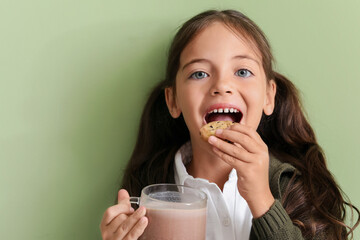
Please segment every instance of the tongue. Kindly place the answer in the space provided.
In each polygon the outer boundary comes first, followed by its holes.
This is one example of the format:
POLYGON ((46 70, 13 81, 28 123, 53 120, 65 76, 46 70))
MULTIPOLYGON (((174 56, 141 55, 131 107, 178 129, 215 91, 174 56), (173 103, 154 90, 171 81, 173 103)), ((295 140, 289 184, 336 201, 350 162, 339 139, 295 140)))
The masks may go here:
POLYGON ((234 114, 228 113, 230 114, 226 114, 226 113, 224 114, 211 114, 208 119, 208 122, 219 121, 235 121, 235 117, 234 114))

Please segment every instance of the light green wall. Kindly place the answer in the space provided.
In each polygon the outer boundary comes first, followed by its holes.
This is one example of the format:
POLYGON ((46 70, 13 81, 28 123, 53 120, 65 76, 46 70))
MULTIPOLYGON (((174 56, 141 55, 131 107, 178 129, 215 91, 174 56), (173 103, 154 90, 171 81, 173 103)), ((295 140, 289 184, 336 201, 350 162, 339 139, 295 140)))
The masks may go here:
POLYGON ((163 77, 166 54, 169 43, 178 26, 187 19, 203 10, 211 8, 234 8, 242 11, 260 25, 272 44, 277 63, 277 69, 291 78, 301 91, 310 120, 327 155, 329 167, 344 190, 356 205, 360 207, 359 176, 360 164, 360 118, 359 107, 360 73, 359 62, 360 56, 359 1, 319 1, 309 0, 257 1, 253 0, 215 1, 204 0, 190 1, 138 1, 88 1, 50 1, 46 0, 18 1, 0 1, 0 239, 45 239, 100 239, 98 227, 104 210, 113 203, 124 165, 132 151, 142 106, 152 85, 163 77))

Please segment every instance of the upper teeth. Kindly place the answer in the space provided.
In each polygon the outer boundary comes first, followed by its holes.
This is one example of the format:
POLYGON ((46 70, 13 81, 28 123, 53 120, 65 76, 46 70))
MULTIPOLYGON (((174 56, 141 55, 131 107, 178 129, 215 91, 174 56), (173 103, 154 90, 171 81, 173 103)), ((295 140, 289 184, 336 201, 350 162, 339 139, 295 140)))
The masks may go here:
POLYGON ((232 113, 236 113, 240 111, 239 110, 232 108, 220 108, 218 109, 214 109, 209 112, 210 113, 230 113, 228 112, 232 113))

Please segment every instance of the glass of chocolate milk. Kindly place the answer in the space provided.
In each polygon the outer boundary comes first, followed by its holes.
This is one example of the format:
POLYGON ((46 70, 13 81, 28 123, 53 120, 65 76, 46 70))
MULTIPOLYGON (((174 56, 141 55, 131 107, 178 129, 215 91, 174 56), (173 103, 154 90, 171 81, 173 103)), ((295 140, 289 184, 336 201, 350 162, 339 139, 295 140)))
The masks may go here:
POLYGON ((169 184, 154 184, 146 187, 142 190, 140 198, 138 197, 131 197, 130 202, 146 207, 146 215, 148 219, 148 225, 143 234, 139 239, 144 240, 205 240, 206 236, 206 219, 207 197, 205 193, 199 190, 181 185, 169 184))

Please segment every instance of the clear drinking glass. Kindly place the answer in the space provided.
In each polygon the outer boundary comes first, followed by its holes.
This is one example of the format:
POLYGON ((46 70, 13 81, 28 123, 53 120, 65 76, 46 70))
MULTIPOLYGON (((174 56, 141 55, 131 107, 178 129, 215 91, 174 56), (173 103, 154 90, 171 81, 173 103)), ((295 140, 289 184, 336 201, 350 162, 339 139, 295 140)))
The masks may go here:
POLYGON ((202 191, 192 188, 180 185, 172 184, 155 184, 145 187, 142 191, 140 197, 131 197, 130 199, 131 203, 146 207, 146 215, 149 221, 144 233, 139 239, 143 240, 205 240, 206 236, 206 220, 207 198, 206 194, 202 191))

